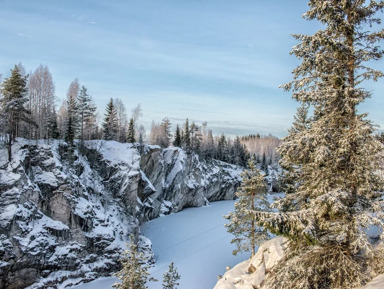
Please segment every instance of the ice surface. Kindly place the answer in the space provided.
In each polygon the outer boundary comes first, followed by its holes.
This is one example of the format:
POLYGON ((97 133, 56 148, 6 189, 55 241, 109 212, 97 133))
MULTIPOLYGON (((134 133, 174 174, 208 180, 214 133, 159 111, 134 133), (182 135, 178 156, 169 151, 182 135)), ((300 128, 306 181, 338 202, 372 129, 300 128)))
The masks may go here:
MULTIPOLYGON (((167 270, 170 263, 174 262, 181 276, 179 289, 209 289, 213 288, 217 281, 217 276, 224 272, 226 266, 232 266, 248 258, 248 254, 243 254, 235 257, 231 253, 235 247, 229 243, 233 236, 226 232, 224 225, 226 221, 223 216, 233 209, 235 201, 231 201, 214 202, 210 206, 186 209, 178 213, 165 216, 145 223, 142 227, 143 233, 152 241, 153 249, 155 253, 156 262, 155 266, 151 270, 152 276, 157 279, 162 280, 163 273, 167 270)), ((101 278, 92 282, 72 287, 74 289, 109 289, 118 279, 111 277, 109 278, 101 278)), ((148 289, 157 289, 162 288, 161 282, 149 284, 148 289)))

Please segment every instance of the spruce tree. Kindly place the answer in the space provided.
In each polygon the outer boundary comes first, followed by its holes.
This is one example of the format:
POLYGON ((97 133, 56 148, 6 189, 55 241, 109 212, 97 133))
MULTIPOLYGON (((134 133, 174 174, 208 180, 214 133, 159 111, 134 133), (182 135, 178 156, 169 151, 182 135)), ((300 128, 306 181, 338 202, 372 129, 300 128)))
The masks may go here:
POLYGON ((180 284, 177 282, 180 278, 180 276, 178 272, 176 267, 174 267, 174 263, 172 262, 169 266, 169 267, 168 271, 164 273, 163 277, 163 281, 162 286, 163 284, 163 289, 177 289, 177 286, 180 284))
POLYGON ((128 130, 127 141, 129 143, 135 143, 136 139, 135 138, 135 127, 134 120, 135 119, 131 118, 130 119, 128 130))
POLYGON ((265 152, 263 152, 261 163, 261 167, 260 167, 262 171, 264 171, 267 176, 269 174, 268 170, 268 166, 265 152))
MULTIPOLYGON (((284 171, 282 178, 282 186, 286 194, 291 194, 295 192, 300 180, 301 165, 298 163, 294 163, 290 160, 294 159, 294 157, 284 156, 285 151, 277 149, 278 151, 283 157, 280 162, 280 164, 284 171)), ((291 128, 289 130, 289 135, 283 141, 288 142, 295 139, 296 135, 303 134, 306 130, 310 128, 311 119, 308 114, 309 105, 303 102, 298 108, 291 128)), ((290 196, 287 195, 285 202, 287 205, 294 204, 293 202, 290 202, 287 200, 295 196, 294 195, 290 196)), ((300 151, 293 152, 292 149, 289 153, 299 154, 300 151)), ((284 211, 288 209, 288 207, 284 207, 284 211)))
POLYGON ((74 142, 74 140, 77 134, 79 127, 79 121, 77 97, 78 97, 79 85, 77 79, 75 79, 70 85, 70 86, 67 93, 67 109, 66 122, 65 141, 68 142, 69 146, 70 146, 70 150, 73 150, 74 142))
POLYGON ((3 81, 1 86, 0 111, 4 123, 5 131, 8 135, 6 143, 8 154, 8 161, 11 161, 12 155, 11 147, 19 133, 20 123, 23 122, 34 125, 37 128, 37 124, 30 118, 30 111, 25 108, 25 105, 28 100, 27 95, 27 80, 28 76, 23 76, 19 66, 15 65, 14 69, 11 72, 11 76, 3 81))
POLYGON ((134 242, 134 238, 131 236, 131 242, 129 245, 129 249, 124 251, 123 256, 121 260, 122 265, 122 269, 113 275, 120 279, 121 283, 115 283, 112 287, 119 289, 144 289, 149 288, 145 285, 149 281, 157 281, 154 279, 149 277, 149 270, 151 266, 147 264, 143 253, 139 252, 137 246, 134 242))
POLYGON ((78 98, 78 110, 80 122, 80 138, 83 143, 84 139, 84 132, 87 126, 95 116, 96 107, 92 105, 92 98, 88 95, 87 90, 85 86, 82 86, 79 93, 78 98))
MULTIPOLYGON (((273 233, 286 235, 290 242, 285 257, 274 269, 267 282, 268 286, 274 288, 321 288, 338 289, 359 287, 376 274, 375 268, 382 268, 383 255, 372 246, 367 235, 367 228, 374 223, 382 228, 383 205, 378 192, 382 182, 376 172, 381 168, 383 159, 382 145, 373 136, 374 127, 366 118, 366 114, 359 114, 356 107, 371 95, 362 86, 362 81, 369 79, 376 80, 384 74, 367 66, 367 62, 381 59, 384 53, 376 44, 384 37, 384 30, 377 32, 366 31, 367 27, 380 23, 380 19, 375 18, 375 14, 384 8, 384 2, 351 0, 339 1, 329 1, 311 0, 309 4, 310 10, 303 16, 309 20, 319 20, 325 28, 312 35, 294 35, 300 43, 294 47, 292 52, 301 60, 301 64, 294 70, 294 80, 282 87, 287 90, 292 90, 294 98, 303 103, 309 104, 314 108, 313 119, 309 128, 284 141, 280 149, 285 164, 300 165, 301 172, 296 191, 287 201, 294 203, 295 211, 275 213, 261 212, 254 212, 258 224, 270 229, 273 233)), ((276 204, 281 206, 287 203, 286 199, 276 204)))
POLYGON ((177 123, 175 134, 175 138, 173 142, 173 145, 176 147, 181 147, 182 140, 181 137, 179 125, 177 123))
POLYGON ((106 112, 103 124, 102 123, 103 129, 103 136, 105 140, 115 140, 117 135, 117 114, 112 97, 107 105, 107 107, 106 112))
POLYGON ((253 160, 249 160, 248 165, 249 169, 245 170, 242 174, 242 184, 235 194, 238 199, 235 204, 235 210, 224 217, 231 221, 225 225, 229 233, 234 234, 234 239, 232 239, 231 243, 235 243, 237 248, 232 252, 235 255, 240 252, 247 251, 251 251, 251 256, 254 257, 256 246, 268 238, 267 230, 256 226, 256 224, 253 213, 256 210, 261 210, 268 211, 269 204, 266 198, 267 191, 262 174, 257 168, 253 160))
POLYGON ((182 143, 183 148, 189 153, 191 148, 191 141, 190 130, 188 118, 187 117, 184 127, 184 129, 182 137, 182 143))

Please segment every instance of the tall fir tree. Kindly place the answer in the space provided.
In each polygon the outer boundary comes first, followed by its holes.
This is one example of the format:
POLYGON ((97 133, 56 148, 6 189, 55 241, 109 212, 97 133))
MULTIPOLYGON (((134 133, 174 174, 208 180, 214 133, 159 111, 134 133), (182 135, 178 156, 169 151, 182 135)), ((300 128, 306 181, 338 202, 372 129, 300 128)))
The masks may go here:
POLYGON ((180 131, 179 125, 177 124, 175 133, 175 137, 173 143, 174 146, 177 147, 181 147, 182 141, 180 131))
POLYGON ((164 273, 163 277, 163 281, 162 286, 163 284, 163 289, 177 289, 177 286, 180 284, 176 281, 180 280, 180 276, 178 272, 177 273, 177 268, 175 267, 173 261, 169 266, 168 271, 164 273))
POLYGON ((96 107, 92 105, 92 99, 88 94, 87 90, 85 86, 82 86, 79 93, 78 98, 78 109, 80 124, 80 138, 82 142, 84 141, 85 137, 85 131, 95 116, 96 107))
POLYGON ((102 123, 103 129, 103 136, 105 140, 115 140, 117 135, 117 114, 112 97, 107 105, 106 112, 103 124, 102 123))
POLYGON ((23 76, 20 70, 20 66, 15 65, 14 69, 11 72, 11 76, 3 81, 1 88, 0 109, 1 117, 5 131, 8 135, 6 143, 8 154, 8 161, 10 162, 12 158, 12 145, 19 133, 20 123, 23 122, 34 125, 37 128, 37 124, 30 118, 30 111, 25 108, 25 105, 28 100, 27 95, 27 80, 28 76, 23 76))
POLYGON ((134 119, 132 118, 130 118, 128 130, 127 141, 129 143, 135 143, 136 139, 135 138, 135 128, 134 119))
POLYGON ((235 255, 240 252, 247 251, 251 251, 252 258, 255 254, 256 246, 267 239, 268 239, 268 233, 266 229, 258 227, 257 228, 253 212, 261 209, 265 211, 269 211, 269 204, 266 198, 267 191, 262 174, 257 168, 253 160, 249 160, 248 165, 249 169, 245 170, 242 174, 242 184, 235 194, 238 199, 235 204, 235 210, 224 217, 231 222, 225 225, 229 233, 234 234, 234 239, 232 239, 231 243, 235 243, 237 248, 232 252, 235 255))
POLYGON ((122 269, 113 275, 121 281, 114 284, 112 288, 121 289, 144 289, 148 288, 146 285, 148 281, 157 281, 154 279, 149 277, 149 269, 152 267, 146 263, 145 257, 143 253, 139 252, 137 246, 134 242, 134 238, 131 236, 131 241, 129 245, 129 249, 125 250, 121 261, 122 265, 122 269))
POLYGON ((319 20, 325 28, 312 35, 294 35, 300 43, 294 47, 292 53, 301 59, 301 63, 294 71, 294 80, 282 87, 287 90, 292 90, 294 99, 310 105, 314 108, 314 117, 309 128, 284 141, 280 149, 285 164, 300 165, 301 171, 297 191, 277 204, 280 208, 294 202, 295 211, 278 213, 254 212, 257 222, 275 233, 287 236, 289 240, 289 246, 285 257, 274 269, 266 283, 273 288, 321 288, 338 289, 359 287, 366 282, 383 267, 383 254, 372 245, 367 235, 367 228, 373 224, 383 227, 383 205, 379 191, 383 181, 376 172, 382 168, 383 156, 382 146, 373 135, 374 127, 366 118, 366 114, 359 114, 356 107, 371 95, 362 86, 362 81, 372 79, 377 81, 384 73, 366 66, 369 61, 382 59, 384 52, 376 43, 384 38, 384 29, 377 32, 366 31, 367 27, 373 28, 376 24, 380 24, 380 18, 375 18, 377 13, 384 9, 384 2, 355 0, 333 1, 310 0, 309 4, 310 10, 303 16, 309 20, 319 20))
POLYGON ((70 86, 67 93, 67 109, 66 122, 65 141, 69 144, 71 148, 73 148, 74 142, 74 140, 77 134, 79 127, 79 123, 78 106, 77 99, 79 91, 79 85, 77 79, 75 79, 70 85, 70 86))
POLYGON ((182 146, 187 152, 188 154, 191 150, 191 143, 190 128, 188 118, 187 118, 185 123, 184 126, 182 137, 182 146))

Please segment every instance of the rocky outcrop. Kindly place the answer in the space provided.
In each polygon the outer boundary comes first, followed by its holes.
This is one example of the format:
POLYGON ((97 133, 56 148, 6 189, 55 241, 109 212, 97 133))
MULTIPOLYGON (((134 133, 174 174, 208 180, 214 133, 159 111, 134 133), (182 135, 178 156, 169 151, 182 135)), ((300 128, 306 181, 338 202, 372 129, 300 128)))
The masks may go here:
MULTIPOLYGON (((266 285, 265 281, 273 268, 285 255, 284 251, 287 247, 287 238, 281 237, 276 237, 262 244, 259 248, 255 256, 241 263, 230 269, 222 276, 220 276, 218 281, 214 288, 215 289, 273 289, 266 285)), ((384 275, 379 275, 366 285, 359 289, 378 289, 384 288, 384 275)))
POLYGON ((162 149, 156 146, 146 146, 142 147, 110 141, 87 141, 79 154, 78 150, 69 157, 68 149, 64 143, 38 144, 19 139, 12 149, 14 154, 12 162, 6 163, 6 151, 0 149, 0 288, 42 288, 54 288, 60 283, 72 285, 83 280, 91 280, 101 275, 108 274, 118 268, 120 253, 128 241, 131 234, 138 236, 140 246, 150 260, 152 256, 150 241, 140 234, 140 223, 144 221, 188 207, 204 205, 211 201, 233 198, 236 189, 240 182, 241 168, 217 161, 202 162, 195 154, 188 154, 177 148, 162 149))
POLYGON ((243 262, 237 265, 233 268, 227 271, 218 281, 214 289, 270 289, 265 286, 264 282, 272 267, 280 261, 284 256, 284 251, 286 244, 286 239, 283 237, 276 237, 262 244, 255 255, 250 259, 243 262))

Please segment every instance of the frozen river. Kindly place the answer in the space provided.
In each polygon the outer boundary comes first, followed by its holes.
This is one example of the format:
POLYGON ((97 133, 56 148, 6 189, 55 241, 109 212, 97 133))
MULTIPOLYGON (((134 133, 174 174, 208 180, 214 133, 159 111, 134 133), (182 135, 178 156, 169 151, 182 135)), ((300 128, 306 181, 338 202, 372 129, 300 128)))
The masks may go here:
MULTIPOLYGON (((222 201, 213 203, 209 206, 197 208, 189 208, 177 213, 155 219, 146 223, 142 227, 142 231, 152 242, 157 264, 150 271, 153 277, 161 281, 155 283, 150 283, 148 289, 162 289, 161 282, 163 274, 167 270, 170 263, 174 262, 181 276, 179 289, 212 289, 216 283, 218 275, 224 274, 226 266, 233 266, 249 257, 249 253, 237 256, 232 256, 232 251, 235 247, 229 243, 233 236, 226 232, 224 225, 227 221, 222 217, 230 211, 233 211, 234 201, 222 201)), ((73 287, 73 289, 109 289, 117 279, 110 276, 110 278, 102 278, 89 283, 73 287)))

